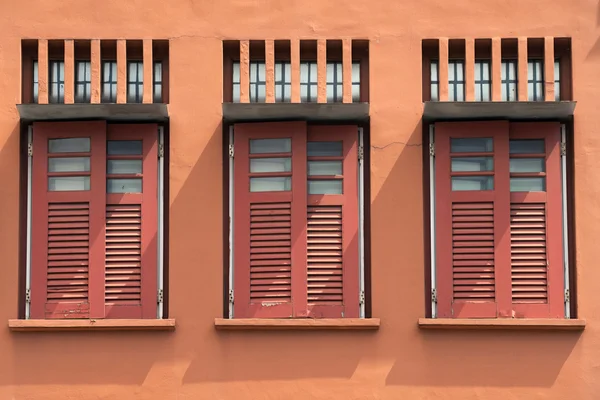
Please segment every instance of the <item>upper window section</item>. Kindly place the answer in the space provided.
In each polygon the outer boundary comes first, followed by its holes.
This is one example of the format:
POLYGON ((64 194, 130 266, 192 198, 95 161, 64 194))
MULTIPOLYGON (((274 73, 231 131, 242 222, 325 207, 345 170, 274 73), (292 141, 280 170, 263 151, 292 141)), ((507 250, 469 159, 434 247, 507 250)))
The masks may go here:
POLYGON ((502 101, 516 101, 517 99, 518 83, 517 78, 518 74, 517 69, 517 62, 514 60, 504 60, 501 64, 501 73, 502 95, 502 101))
POLYGON ((478 60, 475 64, 475 101, 491 101, 491 65, 489 61, 483 60, 478 60))
POLYGON ((243 103, 337 103, 368 102, 368 42, 351 40, 301 40, 293 44, 300 47, 299 57, 292 49, 292 41, 279 40, 275 41, 224 41, 224 102, 243 103), (265 55, 272 55, 268 59, 265 55))
POLYGON ((29 40, 22 40, 22 103, 53 104, 118 103, 168 103, 168 73, 169 41, 148 39, 142 40, 29 40))

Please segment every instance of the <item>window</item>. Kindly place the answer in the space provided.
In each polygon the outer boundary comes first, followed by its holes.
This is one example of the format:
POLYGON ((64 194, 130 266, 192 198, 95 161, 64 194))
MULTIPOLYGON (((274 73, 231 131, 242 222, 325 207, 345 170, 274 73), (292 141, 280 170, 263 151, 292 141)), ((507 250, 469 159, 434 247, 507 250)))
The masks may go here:
POLYGON ((286 62, 276 62, 275 65, 275 102, 291 102, 291 64, 286 62))
POLYGON ((232 83, 233 85, 233 97, 232 101, 235 102, 240 102, 240 66, 239 62, 234 62, 233 65, 232 83))
POLYGON ((327 96, 327 102, 342 102, 343 98, 343 67, 341 62, 327 62, 326 76, 327 96))
POLYGON ((544 101, 544 91, 543 87, 544 83, 543 70, 543 60, 528 60, 528 101, 544 101))
POLYGON ((37 61, 33 61, 33 88, 32 86, 33 94, 32 92, 33 98, 33 103, 37 103, 38 102, 39 82, 38 65, 38 61, 36 60, 37 61))
POLYGON ((154 62, 153 85, 153 103, 163 103, 162 90, 163 79, 162 76, 162 62, 158 61, 159 62, 154 62))
POLYGON ((559 123, 510 123, 502 122, 452 123, 435 123, 435 218, 437 318, 565 318, 562 212, 562 186, 559 123))
POLYGON ((31 245, 37 251, 31 252, 31 293, 30 318, 38 319, 51 318, 67 319, 80 318, 157 318, 157 293, 158 161, 158 127, 154 124, 126 125, 107 125, 103 122, 69 122, 65 123, 37 123, 33 124, 32 208, 31 224, 32 228, 31 245))
POLYGON ((300 82, 301 98, 301 102, 317 102, 318 97, 317 80, 317 62, 302 62, 300 66, 300 82))
POLYGON ((75 103, 89 103, 91 98, 91 78, 90 61, 77 61, 76 64, 75 103))
POLYGON ((265 102, 266 98, 266 79, 265 62, 250 62, 250 102, 265 102))
POLYGON ((491 93, 490 86, 491 88, 490 71, 490 62, 488 61, 477 60, 475 63, 475 101, 490 101, 491 93))
POLYGON ((143 100, 143 62, 139 61, 129 61, 128 64, 127 83, 128 81, 127 92, 127 103, 141 103, 143 100))
POLYGON ((235 301, 233 308, 235 318, 359 318, 359 294, 358 167, 358 128, 350 126, 308 126, 302 122, 274 123, 239 124, 234 126, 235 157, 232 177, 234 185, 234 263, 233 270, 235 301))
POLYGON ((430 64, 430 79, 431 97, 431 101, 439 101, 439 78, 438 67, 439 65, 437 60, 433 60, 430 64))
POLYGON ((501 73, 502 95, 502 101, 517 101, 517 62, 514 60, 504 60, 501 64, 501 73))
POLYGON ((464 62, 461 60, 450 60, 448 63, 448 81, 449 85, 448 90, 449 101, 464 101, 464 62))
POLYGON ((360 63, 355 61, 352 65, 352 102, 360 102, 361 95, 361 91, 360 70, 360 63))
POLYGON ((102 103, 116 103, 117 97, 117 65, 116 61, 103 61, 102 78, 102 103))
POLYGON ((560 62, 559 60, 555 60, 554 65, 554 85, 555 101, 559 101, 561 100, 560 81, 560 62))
POLYGON ((61 59, 61 61, 49 61, 49 103, 64 103, 64 63, 61 59))

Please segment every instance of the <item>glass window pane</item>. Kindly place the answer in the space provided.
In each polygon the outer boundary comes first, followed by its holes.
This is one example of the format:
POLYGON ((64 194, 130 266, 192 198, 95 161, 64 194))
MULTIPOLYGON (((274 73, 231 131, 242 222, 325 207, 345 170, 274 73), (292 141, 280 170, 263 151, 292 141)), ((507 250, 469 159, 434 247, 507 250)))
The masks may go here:
POLYGON ((544 99, 543 96, 543 87, 542 83, 536 83, 535 85, 536 93, 537 97, 536 100, 541 101, 544 99))
POLYGON ((502 80, 506 80, 507 78, 507 64, 506 62, 502 62, 501 67, 501 78, 502 80))
POLYGON ((438 64, 433 62, 432 61, 430 68, 430 78, 431 82, 437 82, 438 80, 438 64))
POLYGON ((360 85, 354 84, 352 86, 352 101, 355 102, 359 102, 360 100, 360 85))
POLYGON ((455 68, 455 63, 451 62, 449 62, 448 65, 448 77, 449 81, 453 81, 454 80, 455 68))
POLYGON ((488 84, 483 84, 482 89, 483 87, 483 92, 482 101, 490 101, 490 85, 488 84))
POLYGON ((437 101, 438 99, 438 84, 431 84, 431 100, 433 101, 437 101))
POLYGON ((283 138, 279 139, 250 139, 250 154, 271 153, 286 153, 291 152, 291 138, 283 138))
POLYGON ((291 99, 291 85, 285 85, 284 90, 284 101, 289 102, 291 99))
POLYGON ((492 138, 451 138, 451 153, 464 152, 489 152, 493 151, 493 142, 492 138))
MULTIPOLYGON (((154 81, 157 82, 162 82, 162 63, 160 62, 156 62, 154 65, 154 81)), ((238 63, 238 67, 239 69, 239 65, 238 63)))
POLYGON ((352 82, 355 83, 359 83, 360 81, 360 63, 353 63, 352 66, 352 82))
POLYGON ((291 177, 251 177, 250 180, 250 191, 253 192, 281 191, 291 191, 291 177))
POLYGON ((517 99, 517 84, 515 83, 511 83, 509 86, 509 101, 516 101, 517 99))
POLYGON ((342 161, 308 161, 308 175, 342 175, 342 161))
POLYGON ((308 194, 343 194, 342 180, 308 180, 308 194))
POLYGON ((482 63, 482 76, 483 80, 489 80, 490 78, 490 73, 489 68, 490 70, 490 63, 488 62, 484 62, 486 63, 482 63))
POLYGON ((257 159, 250 159, 250 173, 276 172, 287 172, 291 171, 291 158, 261 158, 257 159))
POLYGON ((332 63, 327 63, 326 70, 326 77, 327 83, 333 83, 334 79, 334 64, 332 63))
POLYGON ((303 83, 308 83, 308 75, 309 67, 307 63, 302 63, 300 66, 300 82, 303 83))
POLYGON ((310 70, 310 83, 317 82, 317 73, 318 75, 317 67, 317 63, 315 62, 311 62, 310 64, 309 62, 310 70))
POLYGON ((343 147, 342 142, 322 142, 307 142, 307 156, 342 156, 343 147))
POLYGON ((534 91, 534 87, 533 83, 528 83, 528 101, 533 101, 535 100, 534 91))
POLYGON ((142 168, 143 160, 107 160, 107 174, 133 174, 142 173, 142 168))
POLYGON ((307 102, 308 100, 308 86, 304 85, 302 85, 300 86, 301 94, 301 102, 307 102))
POLYGON ((457 78, 459 81, 463 81, 464 80, 463 63, 461 62, 457 62, 456 65, 456 70, 457 78))
POLYGON ((283 79, 283 67, 281 63, 276 63, 275 66, 275 80, 278 81, 282 81, 283 79))
POLYGON ((475 65, 475 79, 476 81, 480 81, 482 78, 482 63, 478 62, 476 62, 475 65))
POLYGON ((456 172, 473 171, 493 171, 494 164, 492 157, 454 157, 451 161, 451 170, 456 172))
POLYGON ((238 84, 234 84, 233 87, 233 102, 239 102, 240 100, 240 85, 238 84))
POLYGON ((48 177, 48 191, 85 191, 90 190, 90 176, 79 176, 75 177, 48 177))
POLYGON ((83 152, 90 152, 90 138, 66 138, 64 139, 49 139, 48 145, 48 149, 49 153, 60 153, 83 152))
POLYGON ((456 101, 455 86, 452 84, 451 83, 448 87, 448 97, 449 101, 456 101))
POLYGON ((131 63, 133 62, 129 63, 129 72, 128 70, 129 77, 129 81, 135 81, 137 78, 137 67, 136 63, 131 63))
POLYGON ((317 85, 311 85, 310 88, 310 102, 317 102, 317 85))
POLYGON ((484 190, 493 190, 494 185, 492 176, 463 176, 459 177, 452 177, 452 191, 466 191, 473 190, 477 191, 484 190))
POLYGON ((481 85, 476 85, 475 88, 475 101, 482 101, 481 89, 481 85))
POLYGON ((533 178, 510 178, 510 192, 541 192, 545 191, 545 177, 535 177, 533 178))
POLYGON ((514 154, 538 154, 545 153, 545 147, 543 139, 519 139, 515 140, 509 140, 509 153, 514 154))
POLYGON ((276 85, 275 88, 275 101, 277 102, 281 102, 282 100, 282 93, 283 89, 282 85, 276 85))
POLYGON ((510 160, 510 172, 514 172, 516 173, 523 172, 545 172, 545 158, 514 158, 510 160))
POLYGON ((330 84, 329 83, 326 87, 327 91, 327 102, 333 102, 335 101, 334 94, 334 86, 330 84))
POLYGON ((555 93, 555 101, 560 101, 560 85, 559 83, 555 83, 554 87, 555 93))
POLYGON ((529 63, 528 61, 528 80, 533 80, 534 70, 534 63, 530 61, 529 63))
POLYGON ((509 79, 512 80, 516 80, 516 62, 510 62, 509 65, 509 79))
POLYGON ((239 83, 240 81, 240 64, 238 63, 234 63, 233 66, 233 82, 235 83, 239 83))
POLYGON ((462 83, 457 85, 457 101, 464 101, 464 83, 463 85, 462 83))
POLYGON ((121 178, 117 179, 111 178, 107 180, 107 193, 142 193, 142 178, 123 179, 121 178))
POLYGON ((256 82, 257 68, 257 64, 255 63, 250 63, 250 82, 256 82))
POLYGON ((48 158, 48 172, 85 172, 90 171, 90 157, 62 157, 60 158, 48 158))
POLYGON ((291 83, 291 63, 287 62, 289 63, 284 63, 284 66, 285 80, 287 83, 291 83))
POLYGON ((265 102, 266 96, 266 85, 262 84, 261 84, 259 85, 258 86, 258 102, 265 102))
POLYGON ((266 75, 265 68, 266 68, 264 63, 259 63, 258 65, 259 77, 259 81, 261 82, 265 82, 266 80, 266 75))
POLYGON ((142 155, 142 140, 108 140, 107 143, 107 155, 142 155))

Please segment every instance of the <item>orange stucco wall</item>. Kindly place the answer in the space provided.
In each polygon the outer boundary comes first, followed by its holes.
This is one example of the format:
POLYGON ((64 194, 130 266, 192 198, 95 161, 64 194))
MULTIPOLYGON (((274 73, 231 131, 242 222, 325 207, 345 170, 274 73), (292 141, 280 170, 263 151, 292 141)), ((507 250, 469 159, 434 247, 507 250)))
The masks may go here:
POLYGON ((323 0, 167 0, 62 0, 2 0, 0 8, 0 227, 0 322, 17 317, 19 211, 19 119, 15 104, 20 102, 20 47, 22 38, 93 38, 170 39, 171 190, 170 199, 170 316, 178 320, 176 332, 97 332, 14 333, 0 328, 0 399, 286 399, 600 399, 600 303, 598 299, 600 212, 600 123, 597 116, 600 105, 600 6, 592 0, 457 0, 451 1, 323 0), (421 123, 421 39, 440 37, 517 37, 572 36, 573 98, 578 102, 575 115, 575 211, 579 316, 589 323, 583 333, 539 332, 427 332, 418 330, 416 320, 423 315, 424 266, 421 123), (378 332, 216 332, 212 320, 222 314, 222 136, 221 119, 222 85, 222 39, 342 38, 346 37, 370 39, 372 258, 372 310, 383 323, 378 332))

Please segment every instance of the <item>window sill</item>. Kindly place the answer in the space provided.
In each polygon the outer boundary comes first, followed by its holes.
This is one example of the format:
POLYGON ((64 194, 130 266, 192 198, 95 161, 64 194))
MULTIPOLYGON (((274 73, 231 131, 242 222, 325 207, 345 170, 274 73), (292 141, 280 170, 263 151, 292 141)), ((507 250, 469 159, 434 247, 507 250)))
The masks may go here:
POLYGON ((215 318, 215 328, 219 330, 378 330, 380 325, 380 318, 375 318, 361 319, 357 318, 339 319, 241 319, 233 319, 215 318))
POLYGON ((175 319, 118 319, 110 320, 106 319, 64 320, 48 320, 32 319, 28 320, 14 319, 8 320, 8 326, 11 331, 20 332, 49 331, 105 331, 162 330, 175 330, 175 319))
POLYGON ((564 330, 580 331, 585 329, 586 321, 582 319, 455 319, 441 318, 437 319, 427 318, 421 318, 417 321, 420 329, 434 329, 447 330, 451 329, 472 330, 564 330))

